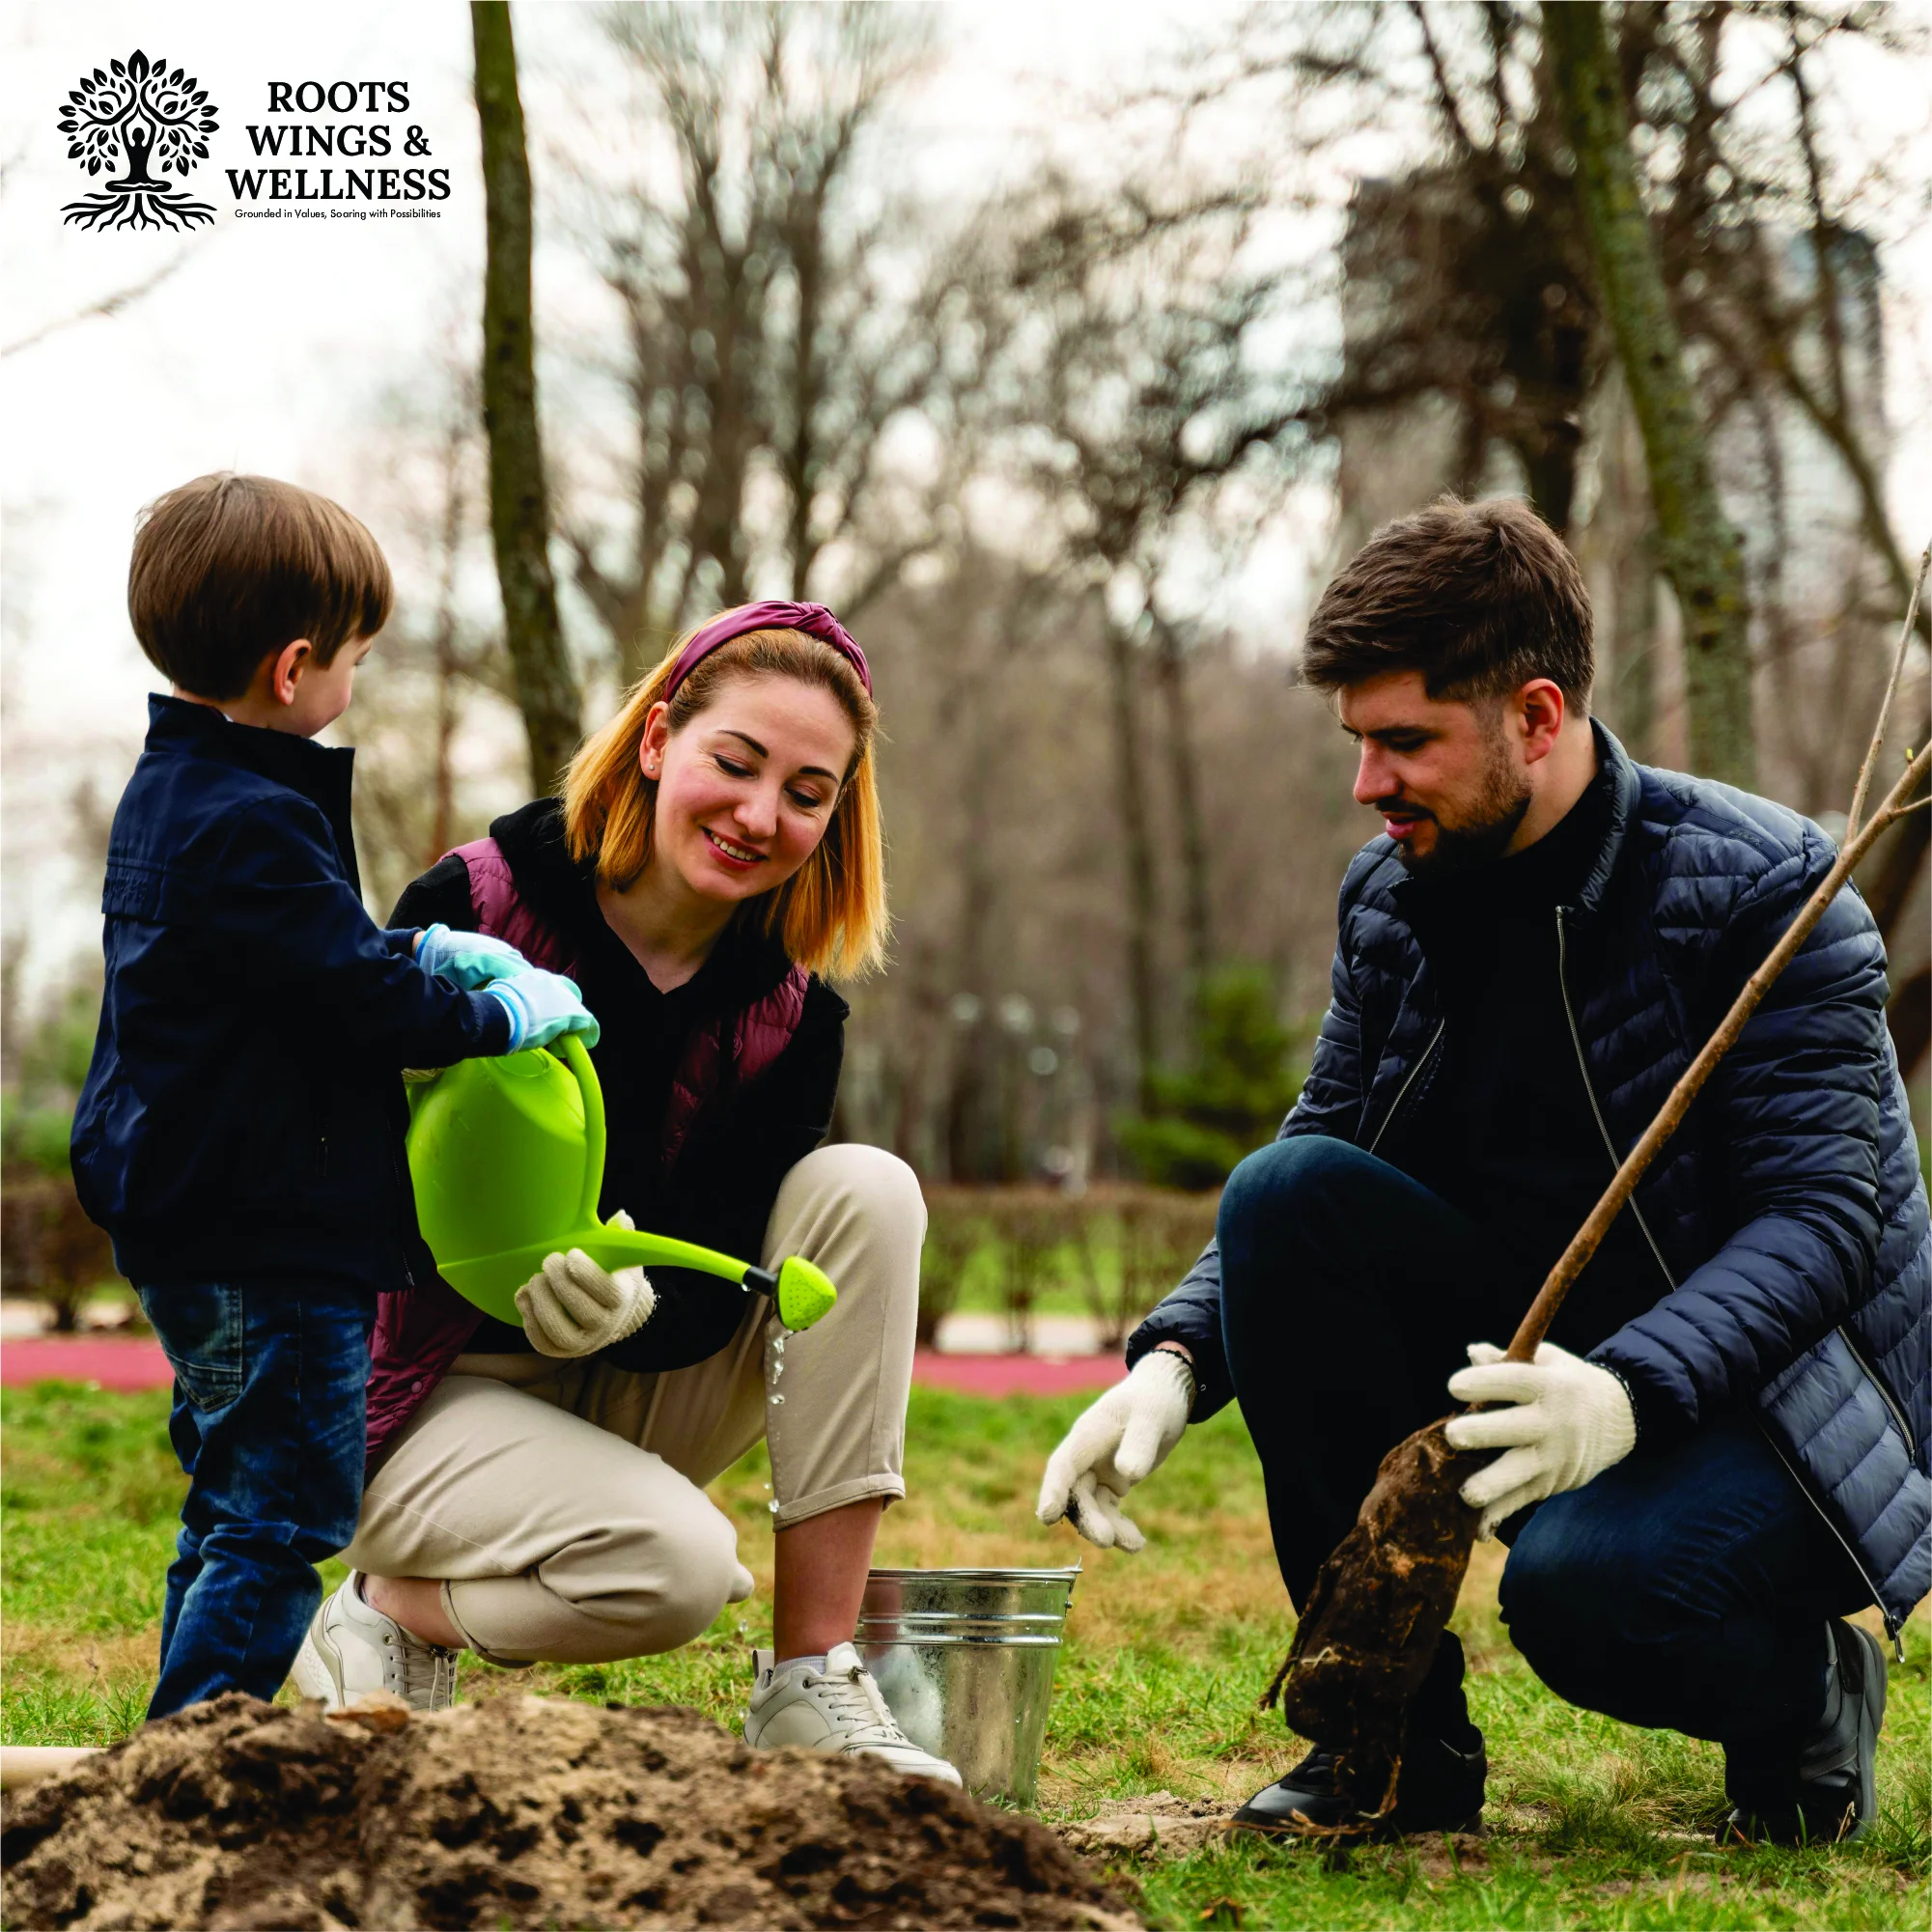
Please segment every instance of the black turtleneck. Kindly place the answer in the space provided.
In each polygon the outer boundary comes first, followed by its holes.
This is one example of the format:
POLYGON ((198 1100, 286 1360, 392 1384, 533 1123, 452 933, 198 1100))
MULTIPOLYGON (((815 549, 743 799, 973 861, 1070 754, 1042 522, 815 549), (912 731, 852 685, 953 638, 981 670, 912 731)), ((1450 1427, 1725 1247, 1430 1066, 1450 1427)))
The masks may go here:
MULTIPOLYGON (((1490 864, 1436 876, 1420 871, 1399 888, 1437 986, 1442 1036, 1378 1153, 1483 1225, 1496 1256, 1494 1330, 1486 1338, 1504 1345, 1542 1280, 1598 1199, 1616 1168, 1585 1083, 1560 974, 1559 911, 1566 919, 1562 945, 1587 944, 1574 910, 1608 835, 1613 801, 1612 773, 1604 767, 1564 819, 1529 848, 1490 864)), ((1626 1210, 1572 1290, 1550 1337, 1574 1352, 1585 1352, 1656 1301, 1667 1285, 1633 1215, 1626 1210)))

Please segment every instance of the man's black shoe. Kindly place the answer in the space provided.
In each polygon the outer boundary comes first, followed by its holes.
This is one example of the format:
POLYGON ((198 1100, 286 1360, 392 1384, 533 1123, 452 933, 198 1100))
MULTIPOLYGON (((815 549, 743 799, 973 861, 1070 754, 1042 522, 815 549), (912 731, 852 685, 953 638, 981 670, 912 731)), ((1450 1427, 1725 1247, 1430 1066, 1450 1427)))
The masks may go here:
POLYGON ((1764 1753, 1726 1750, 1726 1792, 1734 1807, 1717 1830, 1720 1843, 1814 1844, 1848 1841, 1862 1836, 1876 1817, 1875 1754, 1887 1694, 1885 1656, 1876 1638, 1855 1626, 1836 1620, 1829 1626, 1833 1645, 1823 1717, 1808 1737, 1783 1760, 1767 1762, 1764 1753))
MULTIPOLYGON (((1480 1732, 1470 1725, 1473 1749, 1460 1749, 1437 1736, 1410 1737, 1402 1758, 1393 1811, 1375 1828, 1376 1836, 1395 1836, 1428 1831, 1468 1832, 1479 1828, 1488 1764, 1480 1732)), ((1333 1752, 1318 1748, 1280 1779, 1258 1792, 1232 1816, 1231 1827, 1279 1834, 1311 1834, 1358 1822, 1360 1813, 1335 1792, 1333 1752)))

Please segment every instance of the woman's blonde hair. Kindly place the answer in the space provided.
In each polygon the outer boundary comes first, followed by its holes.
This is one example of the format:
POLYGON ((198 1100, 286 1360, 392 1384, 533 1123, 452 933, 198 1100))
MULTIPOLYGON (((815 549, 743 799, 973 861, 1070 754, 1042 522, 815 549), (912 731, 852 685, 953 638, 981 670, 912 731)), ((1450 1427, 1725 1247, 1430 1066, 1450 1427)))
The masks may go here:
MULTIPOLYGON (((831 692, 854 725, 856 742, 823 840, 797 874, 776 889, 748 901, 736 917, 754 920, 761 933, 777 932, 787 956, 812 972, 851 977, 882 965, 888 929, 881 819, 872 751, 878 710, 850 662, 831 646, 800 630, 765 628, 729 640, 699 659, 668 698, 668 725, 675 734, 705 710, 732 679, 777 674, 831 692)), ((657 666, 628 691, 616 717, 583 743, 566 770, 563 794, 567 841, 574 861, 594 861, 598 880, 620 891, 634 882, 650 858, 658 784, 641 770, 641 743, 648 714, 663 697, 686 639, 682 637, 657 666)))

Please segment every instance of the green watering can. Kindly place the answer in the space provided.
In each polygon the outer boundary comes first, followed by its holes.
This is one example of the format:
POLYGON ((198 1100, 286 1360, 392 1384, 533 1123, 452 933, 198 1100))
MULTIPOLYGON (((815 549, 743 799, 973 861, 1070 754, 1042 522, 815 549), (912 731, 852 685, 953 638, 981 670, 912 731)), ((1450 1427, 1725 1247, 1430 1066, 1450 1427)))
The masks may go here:
POLYGON ((774 1300, 782 1322, 792 1330, 808 1329, 834 1305, 837 1289, 820 1269, 798 1256, 787 1257, 776 1274, 692 1243, 603 1224, 597 1216, 605 1158, 605 1121, 601 1086, 586 1050, 576 1035, 564 1035, 561 1060, 547 1049, 462 1061, 433 1081, 410 1087, 411 1119, 406 1143, 419 1226, 445 1281, 500 1322, 521 1326, 515 1293, 538 1274, 547 1254, 578 1247, 607 1271, 633 1266, 680 1267, 723 1277, 774 1300))

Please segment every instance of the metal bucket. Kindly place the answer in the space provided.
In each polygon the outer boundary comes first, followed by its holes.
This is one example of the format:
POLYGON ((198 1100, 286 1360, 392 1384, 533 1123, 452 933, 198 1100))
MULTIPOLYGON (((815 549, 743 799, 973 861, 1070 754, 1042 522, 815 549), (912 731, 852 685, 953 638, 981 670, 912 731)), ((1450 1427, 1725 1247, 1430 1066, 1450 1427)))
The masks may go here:
POLYGON ((1052 1569, 875 1569, 870 1572, 855 1637, 856 1646, 903 1730, 915 1744, 956 1765, 970 1791, 1029 1806, 1033 1803, 1057 1656, 1078 1566, 1052 1569))

